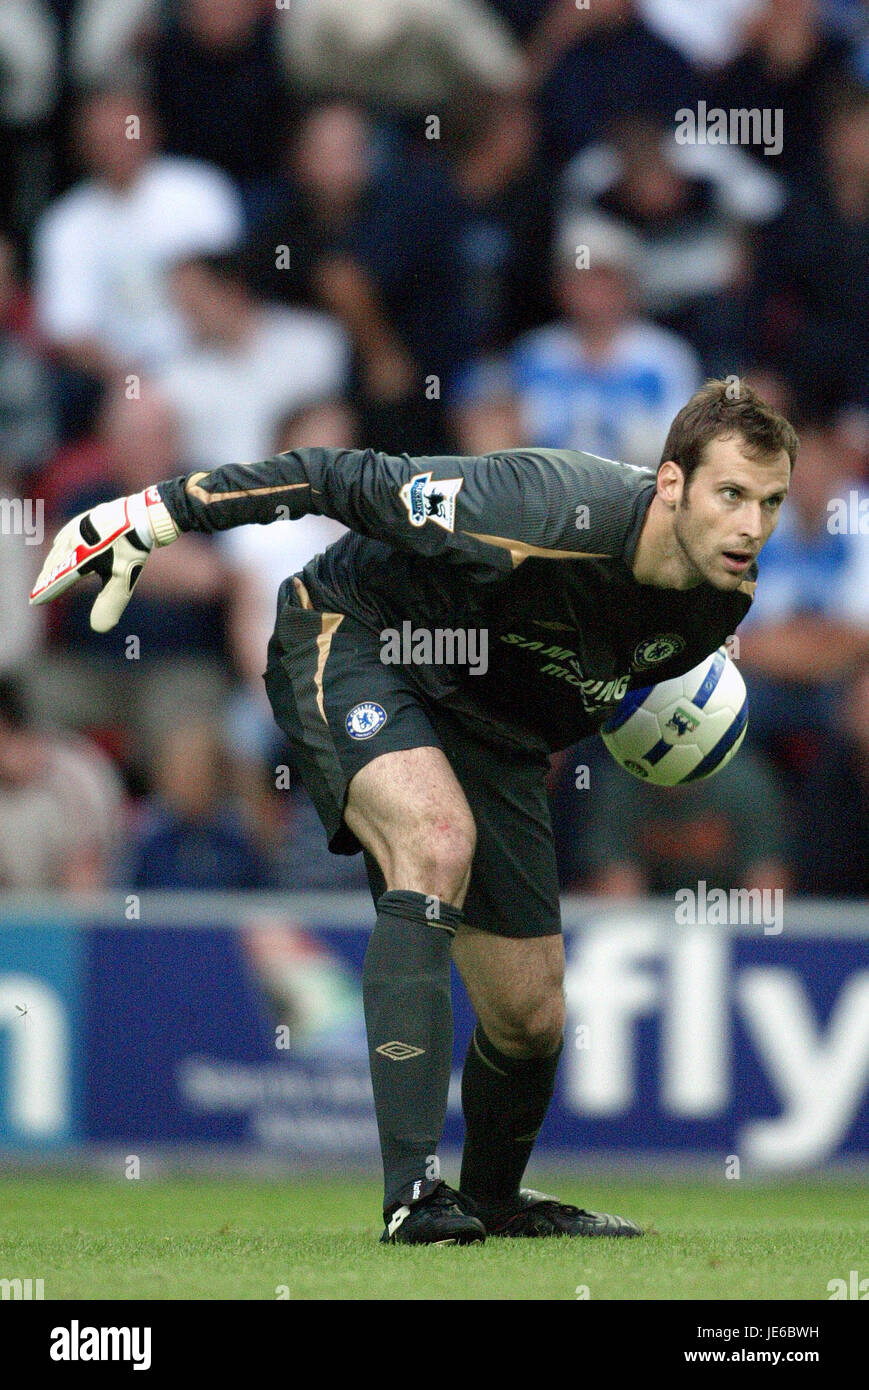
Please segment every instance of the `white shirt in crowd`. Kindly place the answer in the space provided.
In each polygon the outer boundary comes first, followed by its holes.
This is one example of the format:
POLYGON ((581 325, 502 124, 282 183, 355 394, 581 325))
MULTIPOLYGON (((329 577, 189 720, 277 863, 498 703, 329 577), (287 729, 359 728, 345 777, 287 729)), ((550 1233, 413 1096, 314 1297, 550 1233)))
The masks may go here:
POLYGON ((109 858, 116 848, 123 803, 123 789, 109 758, 94 745, 84 740, 47 735, 44 741, 49 754, 45 768, 25 787, 0 786, 0 886, 14 890, 60 888, 69 864, 80 852, 92 849, 109 858))
POLYGON ((614 337, 605 362, 589 360, 582 338, 569 323, 554 323, 522 336, 513 346, 510 355, 512 387, 520 412, 522 438, 546 448, 577 449, 644 467, 656 467, 673 416, 702 383, 698 357, 683 339, 640 318, 626 323, 614 337))
POLYGON ((156 370, 170 362, 190 340, 187 329, 169 294, 168 270, 175 261, 188 255, 224 251, 239 243, 243 232, 242 208, 232 182, 220 171, 201 161, 157 155, 145 166, 130 188, 119 192, 100 180, 85 180, 53 203, 42 215, 35 234, 35 280, 37 319, 50 341, 61 345, 89 337, 133 367, 156 370))
POLYGON ((220 539, 227 562, 231 569, 248 574, 256 581, 262 600, 256 620, 259 627, 258 639, 264 654, 274 626, 278 588, 285 578, 299 571, 314 557, 343 535, 346 529, 342 524, 326 516, 310 515, 297 520, 279 519, 265 526, 255 525, 236 527, 222 533, 220 539))
POLYGON ((688 61, 702 67, 716 68, 725 64, 737 55, 743 46, 745 30, 750 20, 764 7, 763 0, 704 0, 699 4, 694 0, 639 0, 639 12, 646 24, 661 37, 678 49, 688 61))
POLYGON ((307 402, 342 393, 346 383, 350 358, 349 342, 341 326, 327 315, 307 310, 270 306, 257 310, 252 331, 240 345, 208 344, 193 345, 158 382, 162 393, 174 405, 179 420, 182 452, 192 465, 210 469, 228 464, 263 460, 275 452, 275 438, 283 420, 307 402))

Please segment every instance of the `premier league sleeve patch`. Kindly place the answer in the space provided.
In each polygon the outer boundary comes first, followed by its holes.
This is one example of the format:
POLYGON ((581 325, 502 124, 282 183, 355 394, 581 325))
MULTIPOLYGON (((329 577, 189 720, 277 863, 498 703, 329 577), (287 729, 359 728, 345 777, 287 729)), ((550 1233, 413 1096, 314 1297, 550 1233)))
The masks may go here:
POLYGON ((380 704, 368 701, 356 705, 349 712, 345 721, 345 728, 350 737, 357 740, 367 739, 375 735, 383 726, 388 718, 386 712, 380 704))
POLYGON ((399 496, 408 513, 410 524, 415 527, 422 527, 428 520, 449 532, 454 532, 456 499, 464 480, 460 478, 433 480, 430 471, 416 475, 399 489, 399 496))

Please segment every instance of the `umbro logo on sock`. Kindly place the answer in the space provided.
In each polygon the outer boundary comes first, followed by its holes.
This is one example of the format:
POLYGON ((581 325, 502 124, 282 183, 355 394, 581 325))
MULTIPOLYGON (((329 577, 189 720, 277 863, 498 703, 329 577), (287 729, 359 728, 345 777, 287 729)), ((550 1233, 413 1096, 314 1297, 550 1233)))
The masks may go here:
POLYGON ((392 1060, 399 1061, 407 1060, 424 1054, 425 1049, 410 1045, 397 1040, 393 1040, 376 1048, 376 1052, 392 1060))

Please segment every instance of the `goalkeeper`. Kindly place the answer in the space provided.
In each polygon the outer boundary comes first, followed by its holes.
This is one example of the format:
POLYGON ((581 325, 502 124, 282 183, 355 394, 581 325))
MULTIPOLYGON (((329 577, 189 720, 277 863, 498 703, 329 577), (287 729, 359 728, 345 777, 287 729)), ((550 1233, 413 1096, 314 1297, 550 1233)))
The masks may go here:
POLYGON ((363 852, 378 915, 363 970, 363 997, 384 1176, 384 1242, 467 1243, 495 1236, 639 1236, 640 1229, 626 1218, 582 1210, 520 1184, 553 1091, 564 1026, 563 953, 556 868, 545 787, 549 754, 595 731, 630 688, 670 678, 695 666, 730 636, 751 605, 758 553, 776 525, 798 445, 792 426, 748 389, 711 381, 674 418, 657 474, 579 452, 519 449, 478 457, 393 458, 370 450, 303 449, 169 480, 76 517, 59 532, 30 598, 45 603, 91 571, 103 582, 90 618, 97 632, 117 624, 150 551, 191 530, 205 532, 316 512, 344 523, 351 531, 281 585, 264 678, 277 723, 287 736, 334 853, 363 852), (436 1153, 445 1116, 452 1051, 450 957, 462 975, 478 1019, 461 1076, 466 1133, 458 1191, 440 1179, 436 1153), (473 669, 454 660, 461 645, 416 640, 435 633, 487 635, 488 663, 473 669), (415 658, 395 640, 413 632, 415 658))

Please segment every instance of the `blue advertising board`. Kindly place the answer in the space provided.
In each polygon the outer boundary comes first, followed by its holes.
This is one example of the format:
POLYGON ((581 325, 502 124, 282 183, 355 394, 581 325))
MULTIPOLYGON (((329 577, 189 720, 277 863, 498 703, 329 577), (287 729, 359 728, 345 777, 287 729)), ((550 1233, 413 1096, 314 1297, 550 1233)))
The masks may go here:
POLYGON ((5 916, 0 938, 0 1146, 17 1146, 27 1150, 55 1150, 81 1137, 85 1072, 83 1058, 85 988, 81 962, 83 935, 74 925, 60 921, 57 913, 48 916, 36 910, 5 916))
MULTIPOLYGON (((117 900, 74 914, 59 901, 12 909, 0 898, 0 1148, 7 1153, 77 1146, 213 1148, 266 1153, 291 1163, 375 1161, 377 1149, 362 1013, 361 970, 371 917, 365 896, 250 899, 145 894, 132 919, 117 900)), ((565 902, 568 1024, 555 1099, 538 1141, 542 1151, 720 1159, 737 1154, 750 1172, 869 1160, 869 910, 803 903, 790 910, 783 930, 674 922, 672 903, 617 906, 576 899, 565 902)), ((456 1047, 444 1146, 461 1144, 460 1070, 474 1018, 458 979, 454 994, 456 1047)))

